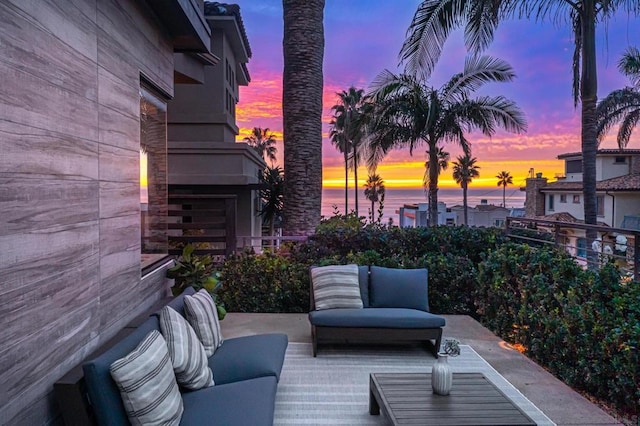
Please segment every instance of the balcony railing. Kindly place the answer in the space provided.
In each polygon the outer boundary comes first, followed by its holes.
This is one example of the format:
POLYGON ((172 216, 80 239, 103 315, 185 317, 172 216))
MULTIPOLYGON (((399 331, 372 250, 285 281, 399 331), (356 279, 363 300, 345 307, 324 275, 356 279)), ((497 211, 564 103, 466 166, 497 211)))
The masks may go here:
POLYGON ((597 264, 593 265, 598 267, 608 262, 615 262, 620 268, 636 281, 640 281, 640 273, 639 269, 640 261, 640 231, 621 228, 548 220, 527 218, 506 218, 506 234, 510 239, 540 245, 553 245, 564 249, 576 259, 576 261, 586 266, 590 266, 588 259, 595 258, 597 264), (586 237, 587 230, 596 231, 598 238, 589 246, 586 237), (590 257, 588 252, 595 252, 597 256, 590 257))

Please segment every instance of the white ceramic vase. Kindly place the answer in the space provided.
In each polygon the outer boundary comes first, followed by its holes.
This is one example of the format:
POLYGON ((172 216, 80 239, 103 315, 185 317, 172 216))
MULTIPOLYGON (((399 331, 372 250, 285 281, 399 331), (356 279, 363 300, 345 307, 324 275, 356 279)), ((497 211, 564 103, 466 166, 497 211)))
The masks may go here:
POLYGON ((439 395, 447 395, 450 393, 452 386, 452 371, 450 366, 448 363, 448 355, 444 353, 439 353, 436 361, 432 369, 431 381, 433 392, 439 395))

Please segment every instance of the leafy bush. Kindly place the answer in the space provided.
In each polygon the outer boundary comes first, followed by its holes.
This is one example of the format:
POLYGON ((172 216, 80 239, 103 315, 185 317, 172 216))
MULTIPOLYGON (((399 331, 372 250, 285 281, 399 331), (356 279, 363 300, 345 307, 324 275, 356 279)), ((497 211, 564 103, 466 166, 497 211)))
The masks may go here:
POLYGON ((549 369, 568 384, 614 404, 621 410, 632 415, 640 415, 640 358, 638 350, 640 335, 640 284, 621 281, 620 272, 612 265, 606 265, 597 273, 585 270, 564 252, 548 248, 533 248, 522 245, 508 244, 493 252, 479 266, 479 286, 475 294, 477 308, 482 323, 507 341, 522 344, 528 356, 549 369))
POLYGON ((261 255, 245 254, 228 259, 223 265, 220 272, 221 278, 225 284, 218 294, 228 310, 236 312, 287 312, 296 313, 309 312, 309 277, 308 266, 292 261, 286 257, 275 254, 266 253, 261 255))

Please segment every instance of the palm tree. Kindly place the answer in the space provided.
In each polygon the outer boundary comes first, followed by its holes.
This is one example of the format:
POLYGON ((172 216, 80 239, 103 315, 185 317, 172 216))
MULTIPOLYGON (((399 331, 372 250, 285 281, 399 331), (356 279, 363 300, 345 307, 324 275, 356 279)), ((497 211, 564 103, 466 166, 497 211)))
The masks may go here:
POLYGON ((600 143, 608 131, 615 125, 620 123, 617 136, 618 147, 623 150, 628 144, 632 133, 640 119, 640 51, 636 48, 631 47, 627 50, 621 59, 618 64, 618 69, 630 79, 633 85, 632 87, 627 87, 613 91, 602 100, 598 105, 597 111, 598 115, 598 139, 600 143))
MULTIPOLYGON (((406 74, 397 75, 387 70, 383 71, 374 81, 372 95, 376 103, 376 120, 370 140, 369 166, 378 161, 391 149, 399 147, 409 147, 410 153, 417 144, 426 143, 428 147, 429 164, 438 164, 438 149, 443 143, 454 142, 461 146, 465 152, 469 152, 469 144, 464 133, 477 129, 487 136, 492 136, 499 127, 511 132, 520 133, 526 129, 526 121, 521 111, 515 103, 501 96, 494 97, 486 96, 472 98, 473 93, 487 82, 503 82, 510 81, 515 77, 512 68, 504 61, 488 57, 474 57, 466 59, 463 73, 455 75, 438 90, 428 86, 414 75, 406 74)), ((434 227, 437 223, 438 167, 430 167, 428 179, 429 183, 429 224, 434 227)))
POLYGON ((344 132, 340 130, 336 129, 336 122, 334 118, 330 124, 330 139, 332 144, 344 155, 345 177, 345 208, 344 213, 347 214, 348 212, 348 191, 349 185, 348 181, 349 165, 349 154, 351 151, 349 144, 344 132))
MULTIPOLYGON (((437 160, 436 164, 437 166, 437 175, 439 176, 441 172, 447 169, 450 159, 450 154, 440 147, 436 147, 437 153, 436 152, 437 160)), ((428 149, 426 152, 427 157, 427 161, 425 163, 425 172, 423 178, 423 186, 427 195, 430 182, 430 171, 431 165, 429 160, 430 154, 428 149)))
POLYGON ((629 47, 619 62, 618 69, 624 74, 629 77, 632 83, 636 88, 640 88, 640 50, 635 47, 629 47))
MULTIPOLYGON (((370 220, 373 224, 375 220, 375 203, 379 202, 381 203, 385 195, 385 187, 384 182, 378 174, 370 174, 367 181, 364 186, 364 195, 371 203, 370 220)), ((381 218, 381 213, 380 216, 378 220, 381 218)))
POLYGON ((453 179, 459 184, 463 190, 464 225, 468 225, 468 207, 467 196, 468 186, 474 178, 479 177, 479 166, 476 165, 477 160, 474 156, 473 158, 468 154, 457 157, 457 161, 453 163, 453 179))
POLYGON ((284 207, 285 211, 283 234, 288 235, 308 235, 313 233, 321 218, 322 178, 322 109, 324 36, 323 17, 325 0, 283 0, 283 17, 284 21, 283 44, 284 65, 283 76, 283 97, 284 167, 287 177, 285 181, 284 207))
MULTIPOLYGON (((636 0, 425 0, 420 3, 408 30, 408 34, 400 53, 400 61, 405 62, 409 72, 429 76, 441 54, 446 39, 453 30, 465 25, 465 42, 469 50, 478 53, 488 47, 501 20, 512 18, 532 18, 543 21, 547 20, 557 23, 565 20, 572 25, 574 37, 574 48, 572 65, 574 105, 581 104, 581 139, 583 162, 583 190, 585 223, 595 225, 597 220, 596 182, 597 120, 596 109, 597 99, 596 23, 603 23, 606 29, 608 19, 619 9, 634 15, 640 14, 640 3, 636 0)), ((587 248, 595 239, 597 234, 595 230, 587 230, 587 248)), ((597 261, 595 253, 588 252, 589 263, 595 265, 597 261)))
POLYGON ((277 152, 275 135, 267 128, 263 129, 259 127, 254 127, 250 136, 244 138, 244 141, 256 151, 266 162, 267 158, 273 164, 276 160, 276 152, 277 152))
POLYGON ((506 189, 507 185, 512 184, 513 184, 513 178, 508 171, 502 171, 495 177, 498 179, 497 186, 502 186, 503 188, 503 201, 502 206, 506 208, 506 189))
POLYGON ((284 172, 279 166, 274 167, 266 167, 260 175, 260 180, 261 186, 260 193, 260 197, 262 204, 259 214, 263 219, 263 223, 269 226, 270 236, 274 235, 276 220, 281 219, 283 211, 284 185, 284 172))
MULTIPOLYGON (((351 150, 348 154, 344 152, 346 161, 354 171, 355 187, 355 208, 356 216, 358 213, 358 167, 360 163, 361 154, 360 149, 365 138, 365 131, 366 127, 363 119, 365 101, 364 90, 352 86, 347 90, 337 93, 339 100, 337 104, 332 107, 334 114, 332 121, 332 128, 334 132, 341 134, 342 144, 351 150)), ((344 199, 347 200, 346 194, 344 199)))

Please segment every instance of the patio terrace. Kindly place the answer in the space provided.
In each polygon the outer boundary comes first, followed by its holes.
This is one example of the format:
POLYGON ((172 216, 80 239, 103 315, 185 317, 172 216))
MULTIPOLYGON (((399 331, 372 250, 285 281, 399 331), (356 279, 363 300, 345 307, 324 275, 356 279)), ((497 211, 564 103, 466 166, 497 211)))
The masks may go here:
MULTIPOLYGON (((496 370, 557 425, 621 425, 616 420, 532 361, 511 347, 469 316, 455 315, 444 315, 447 322, 443 336, 456 338, 463 344, 470 346, 496 370)), ((260 333, 282 332, 287 334, 290 342, 311 343, 310 326, 306 314, 289 314, 229 313, 221 324, 224 337, 228 338, 260 333)), ((317 355, 322 358, 322 351, 317 355)))

